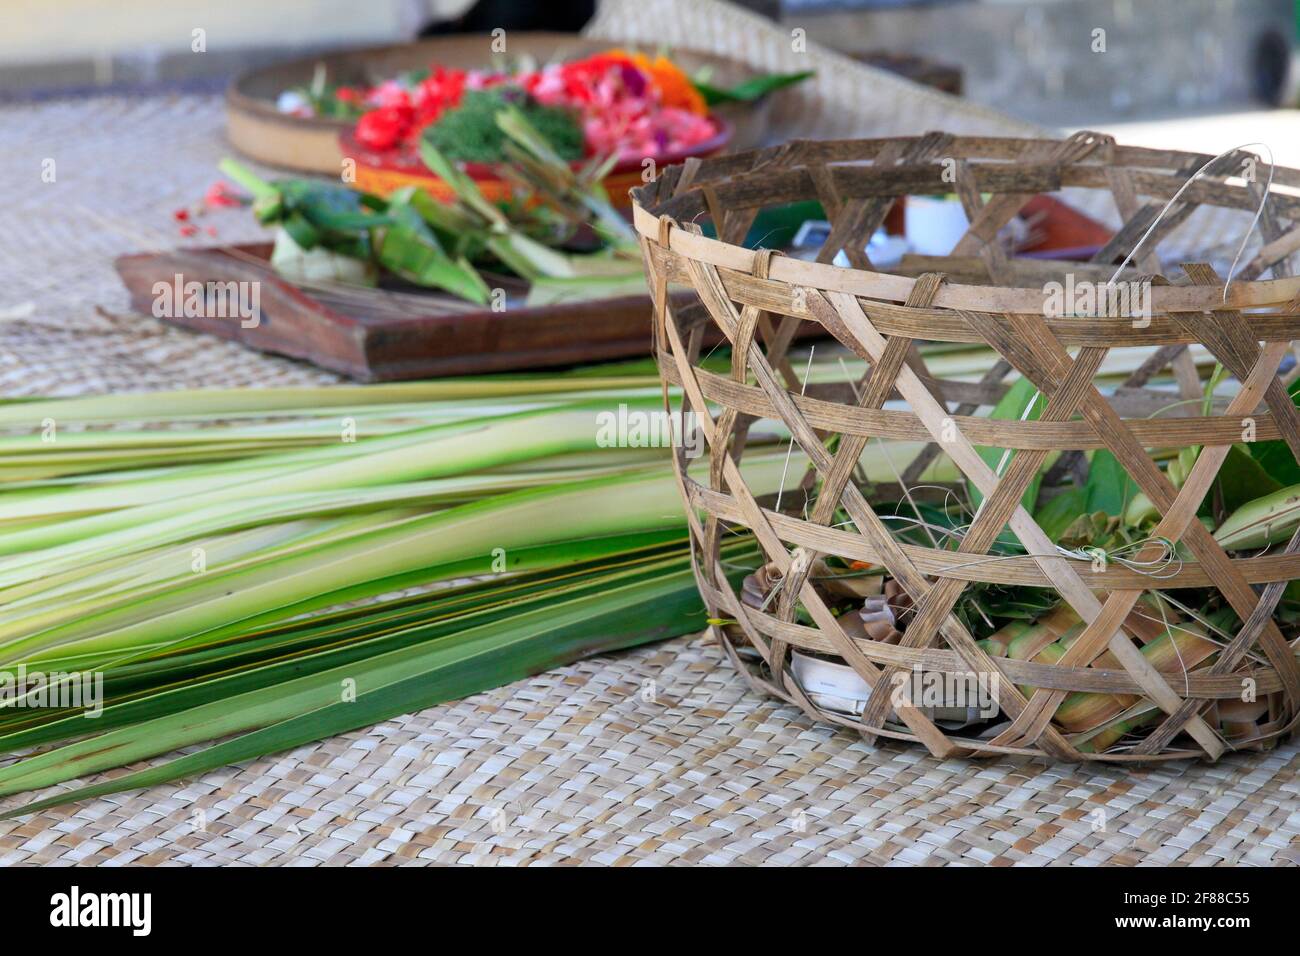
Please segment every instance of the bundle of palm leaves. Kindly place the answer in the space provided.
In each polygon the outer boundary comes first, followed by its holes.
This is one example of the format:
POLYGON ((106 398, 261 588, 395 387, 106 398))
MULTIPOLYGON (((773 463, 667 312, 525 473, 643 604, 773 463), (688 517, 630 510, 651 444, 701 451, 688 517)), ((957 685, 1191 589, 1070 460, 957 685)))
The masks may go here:
MULTIPOLYGON (((706 621, 691 572, 686 523, 665 448, 602 441, 601 414, 655 415, 663 409, 658 373, 649 361, 566 372, 354 387, 215 390, 0 402, 0 748, 0 796, 29 792, 191 748, 182 755, 9 810, 13 814, 92 795, 155 784, 283 749, 503 684, 579 658, 699 630, 706 621)), ((807 466, 778 422, 756 423, 744 462, 746 481, 759 493, 793 492, 807 466)), ((987 349, 940 347, 926 352, 931 372, 949 379, 977 379, 990 363, 987 349)), ((919 443, 871 443, 858 466, 863 480, 890 484, 919 443)), ((802 367, 813 384, 854 381, 863 364, 827 349, 802 367)), ((723 559, 738 581, 762 566, 752 539, 738 531, 728 536, 723 559)), ((941 457, 925 480, 956 482, 957 472, 941 457)), ((1133 365, 1120 354, 1114 373, 1133 365)))

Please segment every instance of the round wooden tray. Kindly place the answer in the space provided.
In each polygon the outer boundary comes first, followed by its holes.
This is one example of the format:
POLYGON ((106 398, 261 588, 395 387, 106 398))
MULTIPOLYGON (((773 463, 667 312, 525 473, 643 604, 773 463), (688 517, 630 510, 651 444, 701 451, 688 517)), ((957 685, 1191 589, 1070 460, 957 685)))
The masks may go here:
MULTIPOLYGON (((309 84, 318 65, 323 65, 330 83, 370 86, 399 73, 436 64, 461 68, 480 68, 532 59, 542 63, 587 56, 615 47, 614 42, 558 33, 510 33, 506 54, 492 53, 489 34, 436 38, 413 43, 358 49, 305 58, 247 72, 234 80, 226 94, 228 138, 238 151, 261 163, 303 171, 338 174, 343 157, 339 137, 354 125, 351 121, 326 118, 303 118, 285 114, 276 109, 276 100, 284 90, 309 84)), ((715 111, 730 129, 729 149, 743 149, 758 145, 764 137, 771 98, 780 90, 754 104, 725 105, 715 111)), ((728 87, 754 77, 758 71, 738 61, 688 49, 673 49, 671 58, 689 73, 708 67, 714 84, 728 87)), ((624 49, 651 54, 662 52, 649 45, 625 44, 624 49)))

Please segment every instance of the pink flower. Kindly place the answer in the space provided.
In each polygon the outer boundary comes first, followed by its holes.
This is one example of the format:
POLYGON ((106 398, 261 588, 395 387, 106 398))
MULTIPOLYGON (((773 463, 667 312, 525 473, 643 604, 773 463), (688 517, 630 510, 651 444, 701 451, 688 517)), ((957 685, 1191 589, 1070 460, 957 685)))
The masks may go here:
POLYGON ((411 109, 410 93, 394 80, 387 80, 370 90, 366 100, 368 104, 377 107, 394 107, 411 109))
MULTIPOLYGON (((466 76, 464 85, 466 89, 477 90, 488 89, 510 81, 510 77, 502 73, 477 70, 470 70, 466 76)), ((527 74, 520 74, 521 77, 527 74)))
POLYGON ((210 186, 204 195, 203 202, 208 208, 227 207, 235 207, 243 204, 243 198, 237 193, 224 181, 217 181, 210 186))

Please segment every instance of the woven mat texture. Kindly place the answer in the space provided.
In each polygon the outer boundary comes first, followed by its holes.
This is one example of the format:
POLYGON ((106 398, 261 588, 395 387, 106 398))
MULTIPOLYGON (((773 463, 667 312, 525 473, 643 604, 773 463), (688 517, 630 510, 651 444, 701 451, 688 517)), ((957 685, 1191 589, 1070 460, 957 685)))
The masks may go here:
POLYGON ((171 328, 150 317, 128 314, 128 297, 112 266, 116 255, 186 245, 194 247, 265 240, 265 233, 244 210, 224 209, 193 221, 198 234, 185 238, 173 213, 197 205, 209 185, 221 178, 215 166, 222 157, 235 154, 224 138, 222 103, 217 96, 113 97, 108 96, 2 106, 0 110, 4 147, 0 149, 0 180, 6 187, 0 217, 6 241, 0 242, 0 396, 63 395, 179 388, 323 384, 340 379, 301 363, 262 356, 235 344, 171 328))
MULTIPOLYGON (((937 761, 913 746, 866 747, 856 736, 813 724, 797 710, 753 695, 709 643, 683 639, 593 660, 188 782, 109 797, 0 824, 0 864, 64 864, 704 864, 1293 865, 1300 863, 1300 752, 1294 742, 1268 754, 1232 755, 1215 765, 1166 765, 1152 770, 1058 766, 1024 760, 937 761)), ((183 240, 172 212, 195 201, 216 177, 214 163, 226 152, 217 97, 97 98, 0 107, 0 178, 11 186, 0 214, 0 329, 0 396, 95 393, 111 390, 330 382, 333 376, 131 315, 110 262, 121 252, 166 245, 251 240, 259 232, 238 210, 205 216, 199 236, 183 240), (55 183, 41 182, 42 161, 55 159, 55 183)))

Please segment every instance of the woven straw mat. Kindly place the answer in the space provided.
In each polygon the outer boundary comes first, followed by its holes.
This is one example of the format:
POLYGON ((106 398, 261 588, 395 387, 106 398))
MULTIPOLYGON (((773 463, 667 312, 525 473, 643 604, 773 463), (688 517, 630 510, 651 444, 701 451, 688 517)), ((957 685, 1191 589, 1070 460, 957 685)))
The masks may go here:
MULTIPOLYGON (((355 863, 606 864, 1024 864, 1300 864, 1299 756, 1293 743, 1266 754, 1232 755, 1216 765, 1169 765, 1149 770, 1056 766, 1024 760, 938 761, 913 746, 866 747, 855 735, 812 724, 798 710, 751 694, 713 645, 687 638, 593 660, 187 782, 104 798, 0 824, 0 863, 309 865, 355 863)), ((0 108, 7 149, 0 153, 0 180, 10 185, 0 218, 7 240, 0 248, 0 395, 76 394, 131 389, 333 382, 331 375, 132 315, 110 263, 121 252, 187 242, 241 241, 259 235, 245 213, 233 209, 202 217, 200 236, 182 239, 172 211, 194 203, 216 176, 214 164, 225 153, 218 97, 67 99, 0 108), (40 181, 45 158, 55 159, 55 183, 40 181)))

